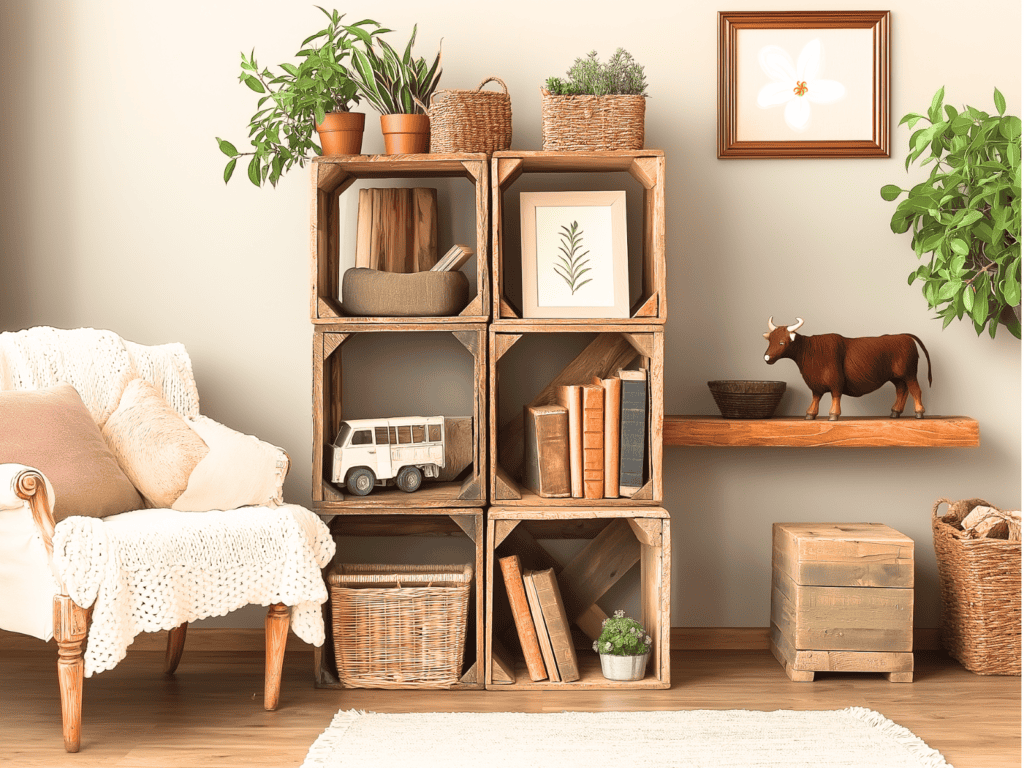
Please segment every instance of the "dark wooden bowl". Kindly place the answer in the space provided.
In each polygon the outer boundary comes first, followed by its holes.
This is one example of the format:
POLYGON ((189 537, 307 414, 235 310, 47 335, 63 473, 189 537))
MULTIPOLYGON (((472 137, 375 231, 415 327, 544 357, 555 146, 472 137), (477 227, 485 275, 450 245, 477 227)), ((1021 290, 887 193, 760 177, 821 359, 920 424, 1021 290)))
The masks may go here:
POLYGON ((782 398, 786 388, 786 383, 781 381, 720 380, 706 382, 723 417, 730 418, 762 419, 771 417, 782 398))

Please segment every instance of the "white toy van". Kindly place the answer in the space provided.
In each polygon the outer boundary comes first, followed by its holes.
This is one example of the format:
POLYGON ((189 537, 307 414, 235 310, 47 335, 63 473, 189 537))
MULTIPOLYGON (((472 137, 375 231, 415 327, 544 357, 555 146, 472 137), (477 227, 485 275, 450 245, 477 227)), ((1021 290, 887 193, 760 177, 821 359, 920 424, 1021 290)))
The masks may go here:
POLYGON ((375 485, 384 486, 391 480, 403 491, 411 493, 419 489, 424 477, 437 478, 445 464, 445 439, 444 416, 352 420, 343 422, 332 448, 332 465, 331 478, 334 483, 344 483, 351 494, 361 496, 368 495, 375 485))

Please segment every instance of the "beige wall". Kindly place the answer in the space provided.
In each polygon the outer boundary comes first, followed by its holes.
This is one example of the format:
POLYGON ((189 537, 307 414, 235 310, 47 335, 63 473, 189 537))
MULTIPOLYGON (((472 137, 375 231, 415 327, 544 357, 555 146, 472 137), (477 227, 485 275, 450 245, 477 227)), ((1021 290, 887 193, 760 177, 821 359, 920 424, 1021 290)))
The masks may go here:
MULTIPOLYGON (((979 496, 1005 507, 1020 505, 1021 455, 1020 344, 1005 333, 993 341, 958 323, 943 332, 906 276, 916 265, 907 236, 893 236, 887 227, 893 206, 879 199, 878 187, 907 178, 901 161, 908 131, 895 127, 892 160, 718 161, 715 156, 717 10, 777 10, 779 2, 712 3, 522 2, 501 3, 350 2, 350 18, 376 17, 405 36, 418 20, 422 53, 444 37, 445 87, 472 87, 487 74, 503 76, 512 91, 516 149, 540 147, 539 85, 593 47, 605 55, 623 45, 646 64, 650 85, 647 144, 667 151, 670 318, 666 332, 666 413, 714 413, 705 381, 716 378, 783 378, 791 384, 781 411, 802 414, 809 395, 789 360, 769 370, 762 361, 765 319, 807 318, 806 331, 861 335, 910 331, 923 339, 931 354, 936 384, 925 395, 930 414, 969 414, 981 423, 982 447, 972 450, 666 450, 666 503, 674 522, 673 623, 678 626, 762 626, 768 623, 770 524, 781 520, 883 520, 916 539, 918 562, 918 625, 936 626, 939 600, 928 513, 935 498, 979 496)), ((38 325, 106 327, 141 343, 184 341, 192 355, 205 414, 286 447, 295 462, 286 490, 290 501, 308 502, 310 483, 310 354, 307 171, 297 169, 275 189, 254 189, 242 174, 225 188, 215 134, 243 145, 254 95, 236 81, 239 51, 253 48, 264 65, 287 59, 320 19, 310 2, 33 2, 2 4, 0 69, 3 73, 0 230, 0 330, 38 325)), ((924 108, 943 83, 952 102, 990 108, 992 85, 1000 86, 1013 113, 1020 114, 1021 8, 1017 0, 965 4, 948 0, 892 0, 893 24, 892 108, 895 115, 924 108)), ((888 387, 871 396, 843 401, 846 414, 885 414, 893 393, 888 387)), ((847 8, 858 4, 793 0, 787 9, 847 8)), ((372 117, 364 151, 383 148, 372 117)), ((229 622, 247 623, 253 616, 236 614, 229 622)))

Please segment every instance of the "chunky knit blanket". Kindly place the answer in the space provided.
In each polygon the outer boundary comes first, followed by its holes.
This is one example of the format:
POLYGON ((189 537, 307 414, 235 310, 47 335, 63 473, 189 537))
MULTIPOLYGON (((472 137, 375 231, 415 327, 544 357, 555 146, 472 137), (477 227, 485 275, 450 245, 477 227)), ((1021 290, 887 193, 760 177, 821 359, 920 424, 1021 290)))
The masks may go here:
POLYGON ((183 623, 225 614, 246 605, 282 603, 291 607, 291 628, 302 640, 318 646, 324 643, 324 626, 320 606, 328 597, 321 573, 335 553, 335 544, 325 524, 310 511, 292 504, 273 509, 254 507, 198 514, 163 510, 139 510, 104 519, 69 517, 57 525, 54 537, 54 561, 70 597, 83 608, 94 608, 84 657, 86 677, 113 668, 126 654, 127 648, 139 633, 173 629, 183 623))

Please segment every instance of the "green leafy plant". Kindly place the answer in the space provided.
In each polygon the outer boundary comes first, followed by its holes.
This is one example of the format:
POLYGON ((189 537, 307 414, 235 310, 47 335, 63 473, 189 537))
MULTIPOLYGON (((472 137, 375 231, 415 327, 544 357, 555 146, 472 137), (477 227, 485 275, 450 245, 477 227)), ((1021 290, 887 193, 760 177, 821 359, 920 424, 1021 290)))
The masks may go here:
POLYGON ((626 617, 624 611, 616 610, 612 617, 605 619, 602 625, 602 631, 598 639, 593 643, 593 649, 599 653, 620 656, 636 656, 648 653, 651 647, 652 639, 646 632, 641 624, 633 619, 626 617))
POLYGON ((1016 337, 1021 339, 1021 118, 1005 115, 1005 99, 998 89, 993 92, 997 116, 967 106, 961 111, 943 103, 945 95, 943 87, 934 96, 927 114, 909 113, 900 120, 912 129, 905 169, 919 158, 922 166, 932 165, 928 179, 907 190, 892 184, 880 188, 883 199, 893 201, 905 192, 909 197, 899 203, 890 223, 893 233, 912 231, 912 246, 919 259, 928 254, 928 262, 909 275, 908 282, 923 281, 922 290, 930 308, 936 309, 945 327, 955 318, 969 317, 979 336, 987 326, 993 339, 1000 322, 1016 337))
POLYGON ((224 170, 224 182, 229 182, 239 158, 250 156, 247 178, 258 187, 268 180, 275 186, 281 176, 297 163, 302 168, 310 153, 321 154, 321 149, 314 139, 316 124, 322 123, 327 112, 347 112, 361 100, 357 86, 345 65, 358 44, 370 46, 377 35, 390 31, 369 18, 350 25, 342 24, 343 15, 317 6, 328 18, 328 26, 304 40, 296 57, 302 58, 299 64, 281 63, 277 73, 259 67, 253 52, 247 57, 243 51, 239 81, 260 95, 257 105, 258 111, 251 117, 249 136, 253 151, 241 152, 231 142, 217 137, 218 146, 230 159, 224 170))
POLYGON ((415 59, 411 53, 418 31, 415 25, 411 37, 401 57, 391 45, 381 38, 374 40, 379 53, 371 46, 353 52, 354 80, 359 91, 380 114, 426 114, 430 98, 436 89, 442 72, 440 49, 429 68, 424 58, 415 59))
POLYGON ((572 295, 586 284, 592 281, 592 278, 580 281, 581 277, 592 269, 586 266, 590 260, 585 258, 591 251, 582 251, 583 231, 575 220, 568 226, 563 225, 560 229, 560 236, 561 242, 558 248, 557 261, 553 267, 554 271, 566 282, 571 291, 572 295))
POLYGON ((567 80, 555 77, 548 78, 545 88, 551 95, 639 95, 647 97, 647 84, 643 67, 635 61, 630 53, 619 47, 607 62, 601 62, 596 51, 592 51, 584 58, 578 58, 567 72, 567 80))

